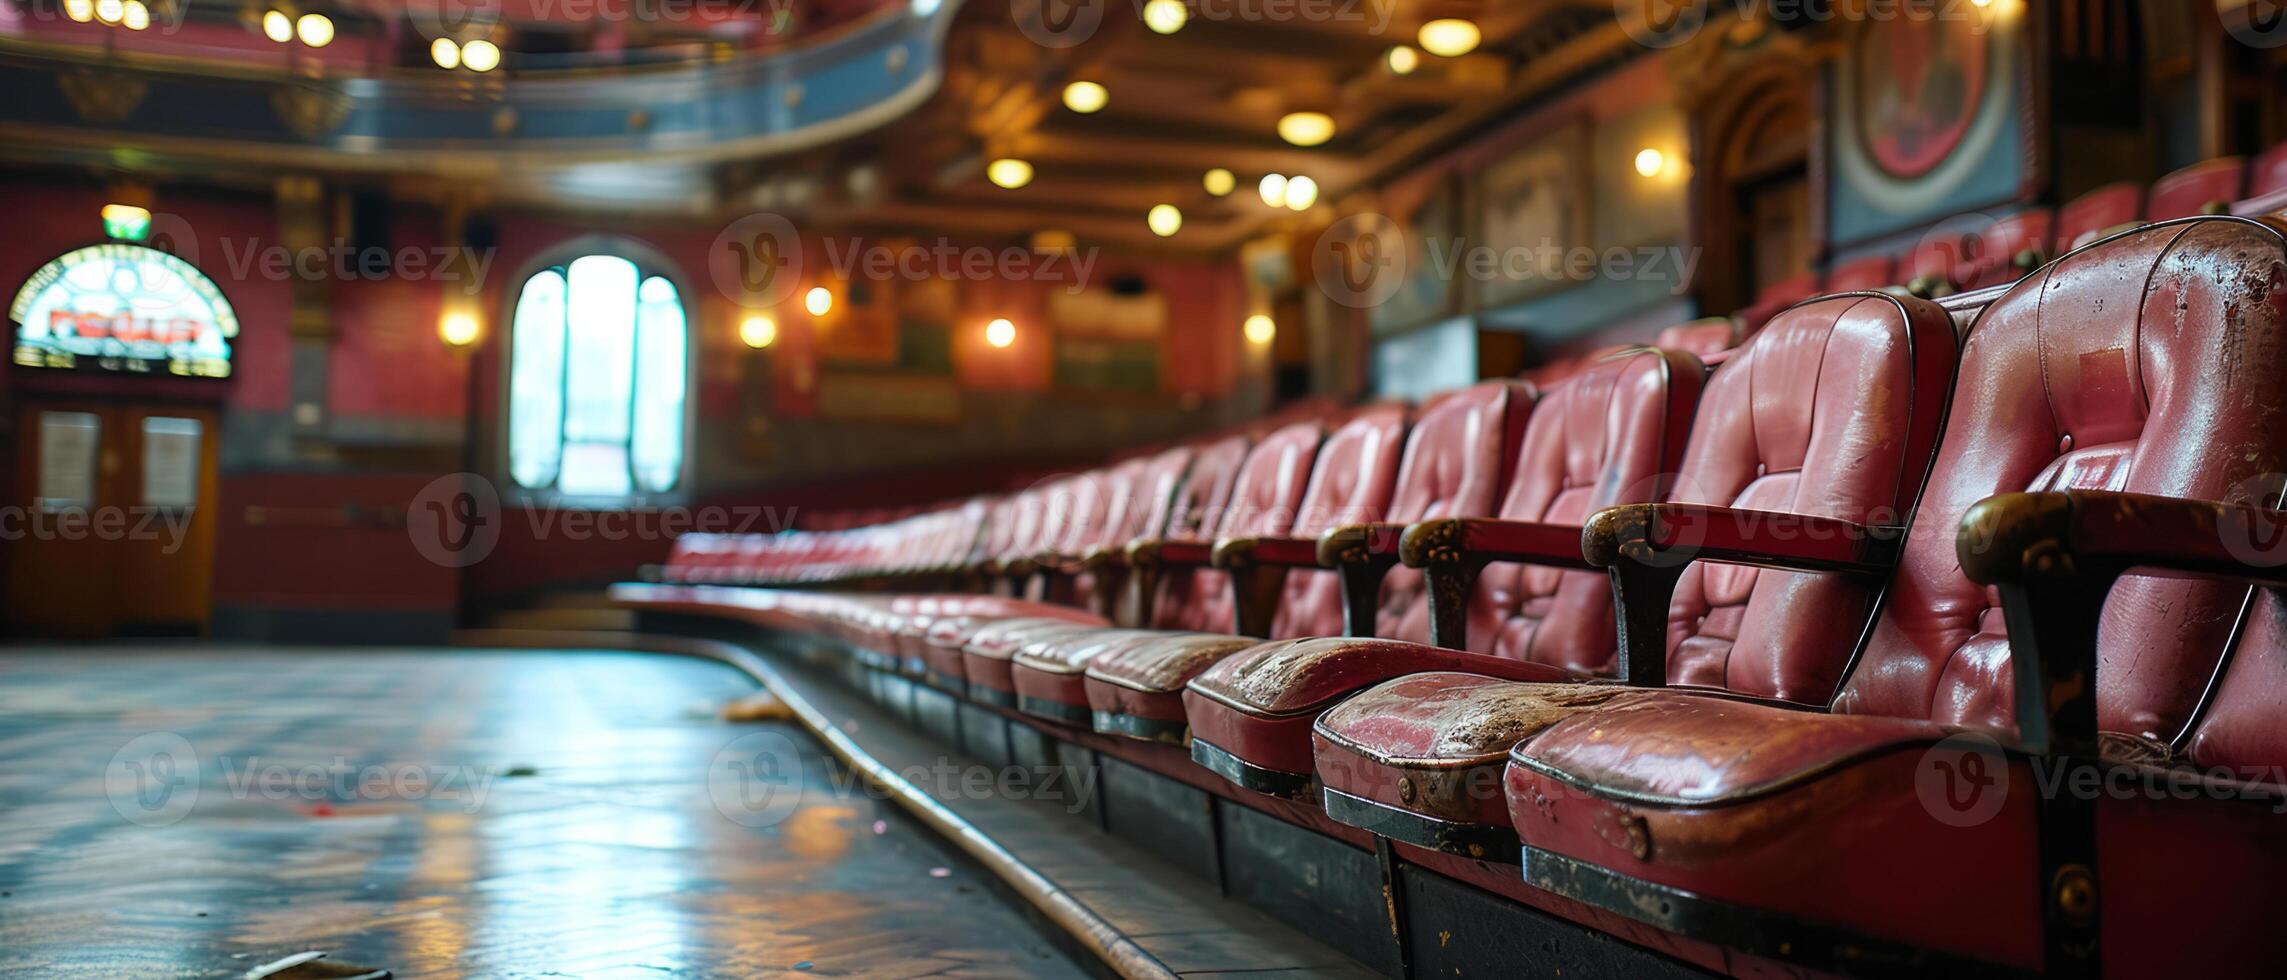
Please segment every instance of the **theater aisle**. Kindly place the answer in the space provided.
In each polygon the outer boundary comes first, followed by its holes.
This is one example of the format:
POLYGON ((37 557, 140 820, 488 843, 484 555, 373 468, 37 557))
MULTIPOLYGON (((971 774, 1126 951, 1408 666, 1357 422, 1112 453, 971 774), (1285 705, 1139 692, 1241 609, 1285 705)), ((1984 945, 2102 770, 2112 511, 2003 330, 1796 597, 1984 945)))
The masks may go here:
POLYGON ((403 976, 1079 975, 1079 968, 994 891, 990 877, 863 792, 837 793, 819 746, 792 723, 728 724, 714 710, 753 689, 743 674, 705 661, 630 654, 155 648, 14 649, 0 655, 0 855, 0 975, 230 976, 305 950, 403 976), (760 779, 743 778, 759 756, 800 760, 760 779), (800 785, 805 792, 756 800, 756 787, 800 785))

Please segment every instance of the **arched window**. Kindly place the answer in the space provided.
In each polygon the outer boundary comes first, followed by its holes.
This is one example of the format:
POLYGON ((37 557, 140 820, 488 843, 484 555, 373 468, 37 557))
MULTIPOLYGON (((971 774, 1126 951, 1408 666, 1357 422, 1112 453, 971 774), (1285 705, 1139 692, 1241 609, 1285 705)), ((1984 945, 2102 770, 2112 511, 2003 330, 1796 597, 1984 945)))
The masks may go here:
POLYGON ((617 254, 589 254, 536 271, 523 284, 513 309, 508 417, 509 472, 519 487, 583 499, 669 492, 678 486, 684 459, 688 345, 685 309, 679 290, 669 278, 617 254))

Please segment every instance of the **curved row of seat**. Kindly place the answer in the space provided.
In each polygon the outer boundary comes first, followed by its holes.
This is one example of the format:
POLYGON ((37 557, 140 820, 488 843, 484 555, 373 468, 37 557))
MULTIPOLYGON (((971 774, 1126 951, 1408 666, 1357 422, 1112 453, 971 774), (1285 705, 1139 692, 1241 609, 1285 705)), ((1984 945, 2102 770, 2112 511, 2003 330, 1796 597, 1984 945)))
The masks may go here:
POLYGON ((2195 216, 2119 232, 2069 252, 2013 284, 1932 300, 1876 290, 1825 295, 1788 307, 1709 366, 1690 350, 1643 347, 1613 352, 1550 384, 1492 380, 1416 407, 1382 404, 1144 456, 1012 495, 833 537, 841 546, 700 538, 679 545, 660 582, 615 589, 635 608, 728 616, 836 644, 956 695, 1047 727, 1188 747, 1191 782, 1213 774, 1238 792, 1318 807, 1330 825, 1382 838, 1509 897, 1649 943, 1702 943, 1701 963, 1736 972, 1761 961, 1849 973, 1947 965, 2137 974, 2195 963, 2244 974, 2266 962, 2256 936, 2287 906, 2277 882, 2287 867, 2287 737, 2281 494, 2287 439, 2287 226, 2270 219, 2195 216), (969 589, 915 592, 723 587, 709 581, 841 581, 919 570, 969 589), (2112 792, 2119 785, 2193 787, 2197 792, 2112 792))

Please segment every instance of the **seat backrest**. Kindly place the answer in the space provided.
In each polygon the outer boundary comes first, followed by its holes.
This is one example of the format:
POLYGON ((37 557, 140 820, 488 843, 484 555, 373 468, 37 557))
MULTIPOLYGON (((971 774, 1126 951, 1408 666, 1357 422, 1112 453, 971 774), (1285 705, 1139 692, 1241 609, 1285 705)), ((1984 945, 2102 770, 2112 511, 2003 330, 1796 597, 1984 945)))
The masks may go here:
POLYGON ((1052 523, 1046 549, 1062 555, 1078 555, 1095 545, 1100 544, 1112 529, 1110 514, 1116 486, 1132 477, 1124 463, 1111 468, 1087 471, 1067 478, 1052 495, 1052 523))
MULTIPOLYGON (((1531 416, 1497 516, 1512 520, 1578 526, 1587 516, 1611 505, 1662 500, 1665 484, 1676 472, 1706 374, 1701 362, 1689 352, 1641 347, 1611 355, 1543 393, 1531 416)), ((1609 671, 1616 646, 1613 603, 1607 575, 1600 572, 1566 571, 1544 566, 1495 564, 1482 571, 1468 614, 1467 644, 1471 650, 1587 671, 1609 671)))
POLYGON ((2241 198, 2246 179, 2247 161, 2243 157, 2232 156, 2211 159, 2185 167, 2162 177, 2153 184, 2145 209, 2145 220, 2156 221, 2205 214, 2223 213, 2234 202, 2241 198))
MULTIPOLYGON (((1290 534, 1299 537, 1314 537, 1333 527, 1377 519, 1389 512, 1408 424, 1408 408, 1398 403, 1378 403, 1359 409, 1320 444, 1290 534)), ((1268 634, 1274 639, 1341 634, 1343 625, 1343 604, 1338 576, 1327 570, 1295 570, 1288 573, 1268 634)))
POLYGON ((1746 332, 1752 333, 1785 308, 1819 292, 1819 280, 1815 274, 1803 274, 1770 283, 1759 290, 1752 304, 1736 312, 1746 332))
MULTIPOLYGON (((1858 293, 1829 297, 1794 307, 1776 318, 1708 381, 1671 501, 1725 506, 1743 511, 1811 514, 1871 525, 1896 524, 1911 507, 1935 448, 1958 350, 1952 318, 1936 303, 1888 294, 1858 293)), ((1822 704, 1831 698, 1873 610, 1877 584, 1839 574, 1790 572, 1699 561, 1685 569, 1671 601, 1667 641, 1670 681, 1822 704)))
POLYGON ((2058 208, 2052 250, 2060 252, 2079 247, 2108 231, 2137 223, 2142 219, 2144 188, 2133 182, 2116 182, 2089 191, 2058 208))
MULTIPOLYGON (((2275 228, 2242 219, 2202 218, 2145 227, 2059 258, 1995 301, 1970 330, 1944 436, 1884 604, 1860 659, 1835 703, 1837 711, 1922 718, 2012 732, 2016 724, 2007 632, 1996 594, 1962 575, 1956 549, 1962 515, 1975 503, 2001 491, 2095 489, 2214 500, 2256 476, 2287 471, 2287 385, 2280 384, 2280 365, 2287 360, 2287 246, 2275 228)), ((2170 739, 2185 726, 2242 614, 2249 590, 2211 581, 2134 576, 2121 580, 2101 612, 2097 679, 2099 724, 2110 731, 2170 739)))
POLYGON ((1172 498, 1161 533, 1168 538, 1204 539, 1221 519, 1235 476, 1247 452, 1249 441, 1244 434, 1233 434, 1196 446, 1188 469, 1172 498))
POLYGON ((2045 260, 2052 247, 2052 233, 2056 219, 2055 212, 2047 208, 2031 208, 1999 218, 1965 245, 1964 257, 1954 272, 1955 281, 1965 290, 1977 290, 2014 281, 2027 271, 2018 266, 2019 257, 2031 253, 2037 260, 2045 260))
MULTIPOLYGON (((1250 450, 1236 475, 1226 504, 1213 536, 1286 536, 1291 530, 1325 430, 1319 421, 1296 422, 1270 432, 1250 450)), ((1236 629, 1228 576, 1216 569, 1170 569, 1159 582, 1152 610, 1151 628, 1230 633, 1236 629)))
POLYGON ((1877 255, 1846 262, 1832 270, 1824 287, 1831 292, 1849 292, 1879 289, 1898 284, 1896 257, 1885 255, 1877 255))
MULTIPOLYGON (((1399 465, 1396 485, 1387 514, 1376 519, 1405 525, 1436 518, 1490 516, 1498 504, 1537 398, 1537 388, 1518 380, 1485 381, 1441 400, 1415 422, 1399 465)), ((1392 569, 1382 583, 1375 619, 1375 636, 1419 642, 1429 641, 1429 616, 1425 579, 1420 570, 1401 566, 1392 569)))
POLYGON ((2258 156, 2250 167, 2246 196, 2250 198, 2259 197, 2287 190, 2287 141, 2282 141, 2258 156))
POLYGON ((1710 363, 1736 348, 1743 340, 1740 322, 1730 317, 1708 317, 1668 327, 1661 330, 1652 346, 1665 350, 1687 352, 1698 358, 1704 363, 1710 363))
POLYGON ((1175 501, 1176 492, 1195 456, 1194 447, 1178 446, 1153 454, 1138 461, 1140 465, 1120 496, 1114 514, 1114 531, 1105 543, 1113 545, 1158 534, 1164 530, 1175 501))

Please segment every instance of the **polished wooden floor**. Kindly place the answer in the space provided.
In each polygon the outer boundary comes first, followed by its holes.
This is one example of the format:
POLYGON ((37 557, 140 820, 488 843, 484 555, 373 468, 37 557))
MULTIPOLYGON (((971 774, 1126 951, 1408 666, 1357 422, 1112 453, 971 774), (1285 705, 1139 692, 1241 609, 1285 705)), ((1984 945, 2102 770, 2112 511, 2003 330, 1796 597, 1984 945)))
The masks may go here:
POLYGON ((228 650, 154 647, 0 651, 0 976, 232 977, 288 954, 323 949, 332 961, 392 970, 397 977, 1072 976, 1079 969, 953 853, 864 793, 837 792, 818 745, 794 725, 721 723, 715 709, 753 689, 743 674, 703 661, 628 653, 228 650), (797 802, 755 797, 754 786, 800 786, 797 802))

